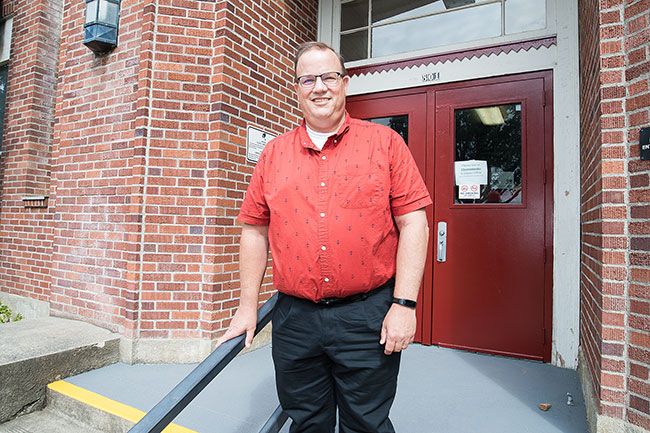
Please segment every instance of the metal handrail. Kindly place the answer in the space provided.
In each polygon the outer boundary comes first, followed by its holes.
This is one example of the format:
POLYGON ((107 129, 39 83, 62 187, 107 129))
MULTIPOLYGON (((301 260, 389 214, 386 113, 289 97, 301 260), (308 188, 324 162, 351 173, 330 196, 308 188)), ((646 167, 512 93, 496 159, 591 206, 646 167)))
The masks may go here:
MULTIPOLYGON (((225 342, 215 350, 179 383, 137 423, 127 433, 161 433, 176 417, 235 357, 244 347, 245 335, 241 335, 225 342)), ((273 309, 277 301, 277 294, 274 294, 258 311, 257 326, 255 331, 256 335, 270 322, 273 309)), ((264 426, 260 433, 277 433, 282 427, 287 418, 279 406, 264 426)))
POLYGON ((281 430, 288 418, 288 415, 283 410, 281 406, 278 406, 271 416, 264 425, 258 433, 277 433, 281 430))

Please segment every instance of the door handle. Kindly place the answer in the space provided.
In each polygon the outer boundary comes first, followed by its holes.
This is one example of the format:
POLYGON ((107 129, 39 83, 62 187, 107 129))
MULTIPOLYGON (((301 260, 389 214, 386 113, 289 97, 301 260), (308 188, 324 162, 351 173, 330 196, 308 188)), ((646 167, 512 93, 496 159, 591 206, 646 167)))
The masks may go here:
POLYGON ((438 223, 437 232, 437 262, 446 262, 446 254, 447 232, 447 223, 442 221, 438 223))

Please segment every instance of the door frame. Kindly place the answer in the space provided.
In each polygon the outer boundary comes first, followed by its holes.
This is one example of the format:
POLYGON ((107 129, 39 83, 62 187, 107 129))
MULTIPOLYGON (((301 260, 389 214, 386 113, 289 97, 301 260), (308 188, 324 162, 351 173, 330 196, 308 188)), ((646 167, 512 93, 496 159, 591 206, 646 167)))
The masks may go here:
MULTIPOLYGON (((434 211, 435 201, 435 167, 433 155, 436 155, 437 145, 435 140, 436 124, 436 91, 448 90, 537 79, 543 80, 544 98, 543 115, 544 113, 543 131, 545 179, 544 192, 544 282, 543 309, 544 331, 543 360, 547 363, 551 361, 552 346, 553 314, 553 217, 554 213, 553 186, 553 74, 552 70, 540 71, 442 84, 369 94, 352 96, 347 98, 352 101, 368 101, 415 94, 426 94, 427 119, 432 119, 426 122, 426 143, 423 154, 424 158, 424 169, 423 176, 428 189, 434 200, 434 205, 427 208, 426 212, 429 225, 429 244, 422 286, 418 300, 418 314, 420 318, 416 334, 416 340, 426 345, 432 344, 433 310, 433 250, 435 231, 434 211)), ((416 160, 421 170, 422 162, 416 160)))

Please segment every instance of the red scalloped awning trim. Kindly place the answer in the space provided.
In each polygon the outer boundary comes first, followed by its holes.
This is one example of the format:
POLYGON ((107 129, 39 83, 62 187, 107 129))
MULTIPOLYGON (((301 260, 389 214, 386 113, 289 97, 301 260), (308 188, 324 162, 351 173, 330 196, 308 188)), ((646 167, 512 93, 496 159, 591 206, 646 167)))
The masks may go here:
POLYGON ((514 43, 497 45, 468 50, 451 52, 429 56, 418 57, 411 59, 391 62, 387 62, 365 66, 349 68, 348 73, 352 76, 377 72, 398 70, 414 66, 443 63, 448 61, 469 59, 496 54, 524 51, 528 51, 532 48, 537 49, 544 47, 548 48, 556 44, 556 37, 552 37, 523 41, 514 43))

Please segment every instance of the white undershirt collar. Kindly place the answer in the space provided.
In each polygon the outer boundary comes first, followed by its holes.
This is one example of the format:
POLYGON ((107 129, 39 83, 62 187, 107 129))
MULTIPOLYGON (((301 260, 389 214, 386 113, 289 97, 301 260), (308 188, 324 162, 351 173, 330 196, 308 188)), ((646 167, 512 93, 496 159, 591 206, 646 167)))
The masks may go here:
POLYGON ((307 125, 305 125, 308 135, 315 146, 321 151, 328 138, 336 133, 336 131, 323 133, 316 131, 312 129, 307 125))

